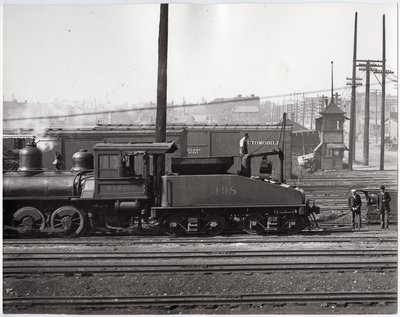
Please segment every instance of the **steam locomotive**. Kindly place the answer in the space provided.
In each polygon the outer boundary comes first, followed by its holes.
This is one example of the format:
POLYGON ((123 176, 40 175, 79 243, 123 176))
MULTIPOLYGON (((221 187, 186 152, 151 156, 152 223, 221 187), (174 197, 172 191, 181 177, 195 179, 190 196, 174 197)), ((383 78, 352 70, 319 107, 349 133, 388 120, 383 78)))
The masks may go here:
MULTIPOLYGON (((251 178, 250 164, 251 155, 244 157, 241 173, 228 175, 227 171, 233 164, 233 157, 182 158, 172 157, 171 174, 165 175, 159 167, 163 164, 166 154, 175 152, 177 148, 174 142, 160 143, 104 143, 96 144, 93 149, 94 155, 83 149, 73 155, 73 168, 69 171, 45 171, 42 167, 42 154, 33 141, 19 152, 19 171, 3 171, 3 215, 4 231, 24 237, 43 235, 52 235, 68 237, 82 235, 85 231, 102 232, 118 232, 132 234, 143 232, 160 233, 172 235, 195 234, 217 235, 231 229, 260 234, 273 233, 296 234, 309 224, 308 215, 319 208, 311 205, 300 188, 262 178, 251 178)), ((283 155, 279 151, 274 154, 283 155)))

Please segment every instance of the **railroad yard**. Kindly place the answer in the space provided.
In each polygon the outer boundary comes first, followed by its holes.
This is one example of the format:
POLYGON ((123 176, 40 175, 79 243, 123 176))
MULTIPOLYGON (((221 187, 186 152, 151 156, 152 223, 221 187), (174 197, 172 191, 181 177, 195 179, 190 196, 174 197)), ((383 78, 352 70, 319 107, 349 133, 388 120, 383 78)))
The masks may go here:
MULTIPOLYGON (((375 188, 382 182, 391 190, 397 190, 396 176, 393 171, 377 172, 365 171, 331 175, 330 173, 311 175, 296 181, 321 207, 320 228, 314 227, 297 235, 259 235, 235 234, 212 237, 196 236, 190 237, 144 236, 94 236, 69 239, 54 238, 20 239, 7 239, 3 241, 3 313, 136 314, 278 314, 282 313, 299 314, 351 314, 355 313, 392 314, 397 312, 397 225, 392 223, 389 230, 380 230, 379 225, 367 224, 365 207, 363 207, 363 229, 351 231, 350 220, 346 205, 348 190, 354 187, 358 189, 375 188)), ((393 215, 398 213, 393 205, 393 215)))
POLYGON ((181 314, 211 315, 278 314, 303 315, 398 314, 398 48, 396 40, 398 19, 396 3, 326 3, 281 5, 277 3, 240 4, 128 3, 49 6, 41 5, 4 5, 3 175, 2 314, 146 315, 181 314))
POLYGON ((396 313, 397 292, 397 239, 394 231, 384 232, 369 228, 368 232, 332 232, 321 234, 280 237, 250 237, 246 235, 199 239, 171 238, 134 238, 122 237, 82 238, 70 240, 5 241, 3 257, 3 301, 5 313, 83 313, 87 314, 148 313, 315 313, 396 313))

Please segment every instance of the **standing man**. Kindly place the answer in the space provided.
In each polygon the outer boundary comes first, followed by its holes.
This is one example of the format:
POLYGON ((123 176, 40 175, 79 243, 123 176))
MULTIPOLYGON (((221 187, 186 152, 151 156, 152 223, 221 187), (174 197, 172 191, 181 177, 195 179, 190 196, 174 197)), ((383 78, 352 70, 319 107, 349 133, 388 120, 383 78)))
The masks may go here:
POLYGON ((361 227, 361 208, 362 202, 360 196, 356 193, 356 189, 351 189, 351 194, 348 200, 348 204, 351 211, 352 227, 354 230, 355 228, 355 217, 357 214, 358 218, 358 229, 362 228, 361 227))
POLYGON ((250 161, 247 157, 248 153, 248 147, 247 140, 249 137, 247 133, 246 132, 242 138, 241 138, 239 142, 240 150, 240 162, 241 166, 240 173, 241 175, 249 177, 251 176, 250 165, 250 161))
POLYGON ((240 156, 243 157, 243 156, 248 154, 248 149, 247 140, 249 137, 247 133, 246 132, 242 138, 241 138, 239 143, 240 147, 240 156))
POLYGON ((377 197, 377 202, 378 208, 380 215, 381 225, 381 229, 388 229, 388 219, 390 211, 390 204, 391 198, 388 192, 385 192, 385 186, 381 184, 380 188, 380 192, 377 197))

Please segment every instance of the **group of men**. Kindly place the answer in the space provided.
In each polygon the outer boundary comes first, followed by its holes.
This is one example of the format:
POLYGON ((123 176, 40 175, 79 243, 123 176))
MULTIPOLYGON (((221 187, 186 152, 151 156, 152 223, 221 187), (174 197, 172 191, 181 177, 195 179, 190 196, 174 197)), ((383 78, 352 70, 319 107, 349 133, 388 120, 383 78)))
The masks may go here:
MULTIPOLYGON (((389 193, 385 191, 385 186, 381 184, 380 191, 377 196, 377 207, 379 214, 380 212, 380 217, 381 229, 388 229, 388 221, 390 210, 390 204, 391 198, 389 193)), ((358 217, 358 229, 362 228, 361 227, 361 208, 362 202, 360 196, 356 193, 356 189, 352 189, 351 194, 348 200, 349 207, 351 211, 352 227, 355 228, 355 218, 358 217)))

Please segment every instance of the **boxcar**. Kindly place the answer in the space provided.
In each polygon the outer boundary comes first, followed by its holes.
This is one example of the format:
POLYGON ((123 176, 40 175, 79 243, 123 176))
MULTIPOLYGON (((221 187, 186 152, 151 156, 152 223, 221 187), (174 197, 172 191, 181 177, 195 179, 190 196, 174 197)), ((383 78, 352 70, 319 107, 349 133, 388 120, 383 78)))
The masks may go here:
MULTIPOLYGON (((81 149, 91 150, 96 143, 135 143, 154 142, 155 135, 154 132, 154 127, 148 126, 98 126, 93 128, 82 128, 73 130, 69 129, 48 129, 45 136, 40 139, 37 147, 40 147, 40 142, 46 142, 51 144, 48 151, 43 151, 43 166, 49 169, 54 169, 51 163, 54 159, 54 155, 55 151, 60 152, 63 158, 64 163, 62 169, 70 170, 73 164, 72 159, 73 154, 81 149)), ((174 141, 178 148, 175 153, 166 155, 166 167, 170 166, 170 160, 171 156, 187 156, 187 131, 183 128, 178 129, 167 129, 166 138, 168 143, 174 141)))
MULTIPOLYGON (((166 167, 170 166, 170 156, 191 157, 234 156, 234 164, 228 172, 235 173, 240 169, 239 142, 244 133, 249 133, 248 147, 249 153, 270 151, 277 149, 282 138, 280 125, 198 125, 170 124, 167 128, 167 142, 174 141, 179 149, 176 153, 167 156, 166 167)), ((46 131, 45 135, 36 140, 39 148, 43 151, 43 166, 49 170, 54 169, 53 164, 55 151, 61 152, 64 162, 62 169, 70 169, 72 165, 72 155, 81 149, 91 149, 95 143, 106 142, 110 143, 141 142, 153 142, 155 137, 155 125, 98 125, 92 128, 64 129, 51 128, 46 131)), ((292 126, 288 125, 285 132, 284 165, 284 179, 291 179, 292 169, 292 126)), ((271 178, 279 179, 280 163, 276 155, 269 158, 272 163, 272 169, 271 178)), ((252 159, 252 167, 253 175, 260 176, 259 169, 262 157, 252 159)))

